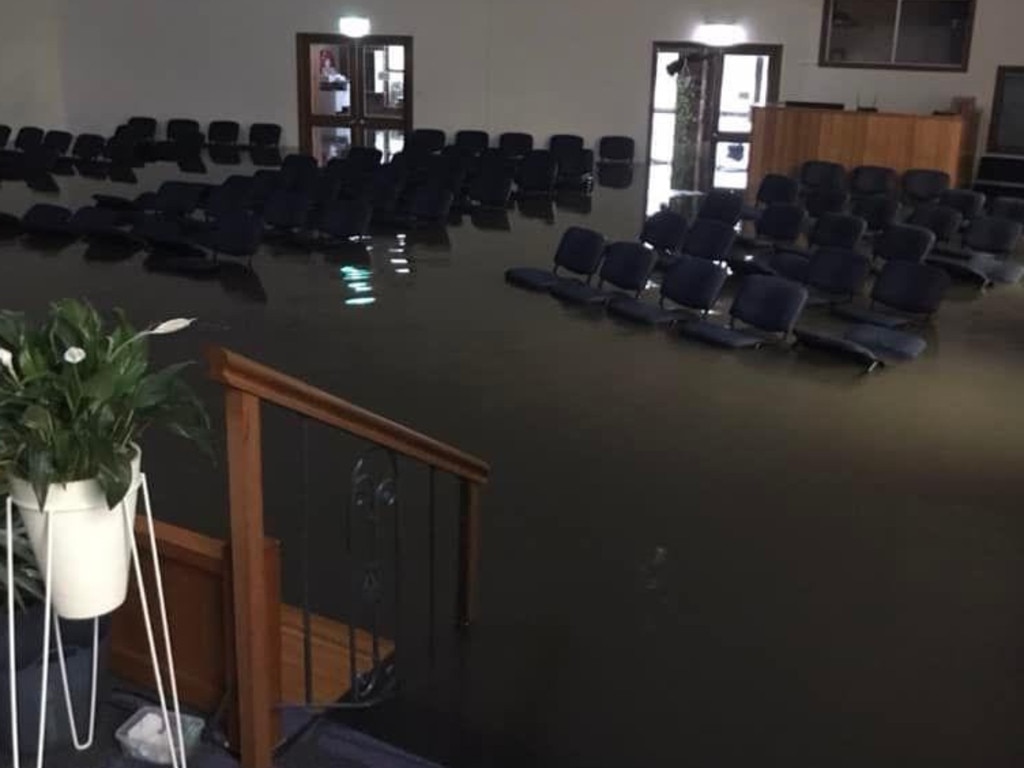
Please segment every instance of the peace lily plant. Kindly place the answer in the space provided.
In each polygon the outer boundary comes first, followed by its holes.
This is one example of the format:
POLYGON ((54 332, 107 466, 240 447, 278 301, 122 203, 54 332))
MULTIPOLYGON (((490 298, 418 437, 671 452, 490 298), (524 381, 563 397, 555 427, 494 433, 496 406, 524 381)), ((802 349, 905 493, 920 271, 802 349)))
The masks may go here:
POLYGON ((150 338, 175 333, 191 326, 193 319, 175 318, 143 330, 134 329, 120 310, 114 312, 114 320, 107 329, 97 311, 87 303, 66 299, 53 304, 45 322, 30 326, 20 314, 0 311, 0 491, 9 493, 21 514, 42 573, 53 573, 54 605, 60 615, 79 619, 118 607, 127 590, 128 554, 125 511, 134 518, 141 458, 138 440, 151 427, 161 427, 197 443, 208 453, 209 419, 196 395, 180 376, 186 362, 151 371, 147 349, 150 338), (76 585, 86 599, 76 607, 66 591, 76 585), (103 573, 112 557, 116 573, 103 584, 103 573), (96 593, 112 588, 114 595, 90 600, 89 589, 96 593), (78 561, 83 549, 93 549, 93 562, 78 561), (47 551, 53 551, 53 567, 46 569, 47 551), (106 534, 108 543, 86 537, 106 534), (45 515, 53 522, 47 527, 43 522, 45 515))

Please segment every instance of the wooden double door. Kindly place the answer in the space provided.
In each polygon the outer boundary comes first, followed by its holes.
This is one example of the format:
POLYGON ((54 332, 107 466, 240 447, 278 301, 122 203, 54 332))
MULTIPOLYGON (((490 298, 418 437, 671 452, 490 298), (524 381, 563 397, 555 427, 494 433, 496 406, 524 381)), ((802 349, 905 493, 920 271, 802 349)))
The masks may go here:
POLYGON ((412 129, 413 111, 413 42, 411 37, 382 35, 353 38, 338 34, 319 34, 299 33, 297 37, 300 149, 324 164, 333 158, 344 156, 351 146, 372 146, 381 150, 386 161, 404 147, 405 138, 412 129))

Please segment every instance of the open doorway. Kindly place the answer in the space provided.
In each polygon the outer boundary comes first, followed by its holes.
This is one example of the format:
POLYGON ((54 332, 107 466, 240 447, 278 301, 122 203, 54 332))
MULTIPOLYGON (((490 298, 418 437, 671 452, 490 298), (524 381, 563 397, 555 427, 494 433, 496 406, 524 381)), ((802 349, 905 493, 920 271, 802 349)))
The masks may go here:
POLYGON ((750 44, 724 48, 713 48, 698 43, 656 42, 653 49, 649 133, 648 213, 653 212, 675 194, 696 193, 714 189, 745 189, 747 184, 752 123, 750 109, 777 101, 779 94, 783 46, 750 44))

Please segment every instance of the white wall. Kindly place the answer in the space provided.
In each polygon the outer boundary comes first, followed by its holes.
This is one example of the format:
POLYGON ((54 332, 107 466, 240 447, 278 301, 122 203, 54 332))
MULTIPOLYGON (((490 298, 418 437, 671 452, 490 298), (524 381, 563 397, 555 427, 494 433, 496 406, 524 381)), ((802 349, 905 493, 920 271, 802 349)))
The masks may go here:
POLYGON ((60 37, 61 26, 58 20, 57 0, 15 0, 4 3, 0 21, 0 122, 16 127, 27 124, 58 128, 63 127, 65 116, 61 79, 62 71, 60 37))
MULTIPOLYGON (((568 130, 593 138, 606 133, 626 133, 646 142, 652 40, 686 40, 706 15, 745 23, 751 42, 785 44, 782 98, 876 103, 882 110, 925 111, 946 107, 953 96, 973 94, 986 109, 991 101, 996 65, 1024 63, 1018 31, 1024 27, 1023 0, 980 0, 970 72, 958 74, 822 69, 817 66, 822 0, 643 0, 616 6, 594 0, 367 0, 363 7, 313 0, 256 3, 251 0, 53 0, 65 4, 62 67, 68 122, 75 129, 109 130, 131 113, 195 117, 203 122, 218 117, 281 122, 289 143, 296 142, 295 32, 334 31, 338 15, 360 12, 371 17, 375 31, 415 36, 416 124, 447 129, 482 127, 494 131, 524 129, 541 136, 568 130)), ((0 46, 0 64, 6 65, 9 53, 0 46)))

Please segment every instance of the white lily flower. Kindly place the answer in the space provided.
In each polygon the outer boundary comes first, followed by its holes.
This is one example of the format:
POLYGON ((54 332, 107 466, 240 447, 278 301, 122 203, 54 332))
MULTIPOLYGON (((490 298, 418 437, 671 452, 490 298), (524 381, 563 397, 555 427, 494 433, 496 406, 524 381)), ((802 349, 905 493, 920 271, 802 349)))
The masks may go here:
POLYGON ((17 378, 13 365, 13 353, 4 348, 0 348, 0 363, 10 374, 13 378, 17 378))
POLYGON ((163 322, 148 331, 149 334, 162 335, 174 333, 189 327, 196 321, 196 318, 175 318, 163 322))
POLYGON ((76 365, 83 361, 86 357, 86 351, 79 347, 69 347, 64 354, 63 358, 65 362, 74 365, 76 365))

